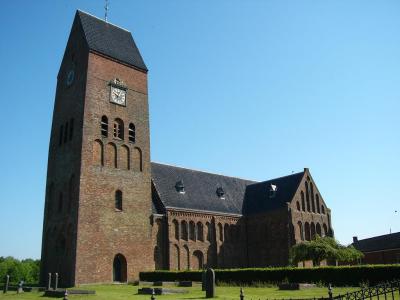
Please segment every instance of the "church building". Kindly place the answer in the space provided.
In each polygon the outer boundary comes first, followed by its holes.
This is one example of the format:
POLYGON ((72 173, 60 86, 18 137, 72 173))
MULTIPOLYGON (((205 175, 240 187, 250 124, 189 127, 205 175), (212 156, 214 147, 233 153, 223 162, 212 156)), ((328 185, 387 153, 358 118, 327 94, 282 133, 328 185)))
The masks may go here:
POLYGON ((330 212, 307 167, 301 172, 282 177, 259 182, 158 163, 151 162, 147 76, 148 70, 130 32, 126 30, 81 11, 77 10, 58 74, 49 149, 42 245, 41 283, 46 283, 48 273, 58 273, 62 287, 88 283, 127 282, 137 280, 140 271, 201 269, 206 266, 221 268, 284 266, 289 264, 289 250, 294 244, 320 236, 333 236, 330 212))

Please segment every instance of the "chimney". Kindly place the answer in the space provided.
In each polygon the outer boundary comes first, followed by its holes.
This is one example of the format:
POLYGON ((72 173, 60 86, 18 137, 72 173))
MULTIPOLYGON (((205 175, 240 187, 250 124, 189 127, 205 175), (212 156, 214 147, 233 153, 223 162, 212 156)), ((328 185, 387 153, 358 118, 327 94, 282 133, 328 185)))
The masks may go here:
POLYGON ((353 242, 354 244, 358 243, 358 237, 357 236, 353 236, 353 242))

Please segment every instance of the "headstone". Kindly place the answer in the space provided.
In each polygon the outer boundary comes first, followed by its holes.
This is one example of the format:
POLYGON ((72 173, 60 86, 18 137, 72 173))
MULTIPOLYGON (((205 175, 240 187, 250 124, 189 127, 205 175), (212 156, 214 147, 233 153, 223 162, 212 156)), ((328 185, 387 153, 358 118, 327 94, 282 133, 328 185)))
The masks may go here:
POLYGON ((4 286, 3 293, 7 293, 8 291, 9 284, 9 280, 10 276, 8 275, 6 275, 5 280, 5 284, 4 286))
POLYGON ((206 272, 206 298, 214 298, 215 296, 215 273, 213 269, 209 268, 208 268, 206 272))
POLYGON ((66 289, 65 291, 63 300, 68 300, 68 292, 66 289))
POLYGON ((331 284, 329 283, 328 287, 328 291, 329 299, 333 299, 333 293, 331 284))
POLYGON ((47 290, 50 290, 51 288, 52 274, 50 273, 48 273, 48 279, 47 286, 47 290))
POLYGON ((206 270, 203 270, 202 275, 202 291, 205 291, 206 289, 206 270))
POLYGON ((155 297, 155 293, 154 289, 152 289, 151 298, 151 300, 155 300, 156 298, 155 297))
POLYGON ((244 293, 243 288, 240 288, 240 300, 244 300, 244 293))
POLYGON ((57 290, 58 286, 58 283, 59 277, 58 273, 55 273, 55 279, 54 286, 54 290, 57 290))
POLYGON ((17 292, 17 294, 23 293, 24 292, 23 287, 24 281, 21 280, 18 285, 17 292))

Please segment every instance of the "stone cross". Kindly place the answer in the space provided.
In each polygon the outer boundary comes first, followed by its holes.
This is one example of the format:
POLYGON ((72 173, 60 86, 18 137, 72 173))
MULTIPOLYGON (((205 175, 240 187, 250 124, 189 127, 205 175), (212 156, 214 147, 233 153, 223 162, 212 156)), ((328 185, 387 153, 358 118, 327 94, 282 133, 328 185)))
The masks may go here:
POLYGON ((47 286, 47 290, 50 290, 51 288, 52 274, 50 273, 48 273, 48 279, 47 286))
POLYGON ((59 277, 58 273, 55 273, 55 277, 54 290, 57 290, 58 286, 58 283, 59 277))
POLYGON ((5 284, 4 286, 3 293, 7 293, 8 291, 9 284, 9 280, 10 276, 8 275, 6 275, 5 280, 5 284))
POLYGON ((209 268, 208 268, 206 272, 206 298, 214 298, 215 296, 215 273, 213 269, 209 268))
POLYGON ((329 283, 328 287, 328 291, 329 299, 333 299, 333 295, 332 288, 331 284, 329 283))
POLYGON ((17 294, 23 293, 24 292, 23 287, 24 281, 21 280, 18 285, 17 292, 17 294))
POLYGON ((66 289, 65 291, 63 300, 68 300, 68 292, 66 289))
POLYGON ((243 288, 240 288, 240 300, 244 300, 244 293, 243 288))

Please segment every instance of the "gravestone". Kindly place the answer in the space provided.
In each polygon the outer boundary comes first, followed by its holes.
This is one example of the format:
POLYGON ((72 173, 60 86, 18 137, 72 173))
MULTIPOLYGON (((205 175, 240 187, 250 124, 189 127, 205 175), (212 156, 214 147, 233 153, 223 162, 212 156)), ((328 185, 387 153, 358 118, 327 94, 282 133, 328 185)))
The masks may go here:
POLYGON ((48 279, 47 286, 47 290, 50 290, 51 289, 51 285, 52 275, 51 273, 48 273, 48 279))
POLYGON ((6 275, 5 280, 5 284, 4 286, 3 293, 7 293, 8 291, 9 284, 9 280, 10 276, 8 275, 6 275))
POLYGON ((215 273, 213 269, 209 268, 208 268, 206 272, 206 298, 214 298, 215 296, 215 273))
POLYGON ((55 273, 55 277, 54 290, 57 290, 58 286, 58 283, 59 277, 58 273, 55 273))
POLYGON ((24 292, 23 287, 24 281, 21 280, 18 285, 17 292, 17 294, 23 293, 24 292))

